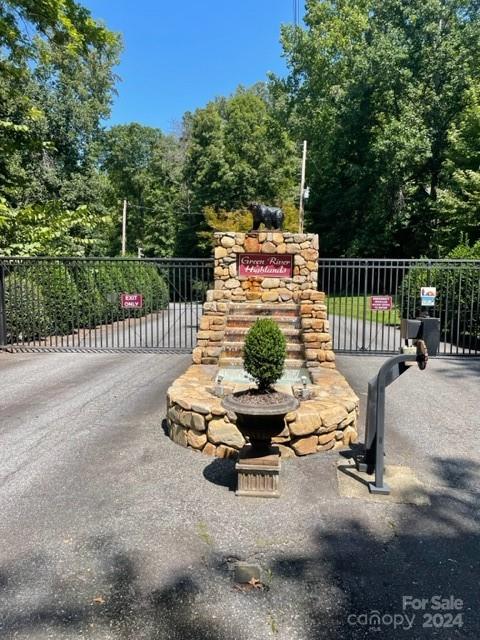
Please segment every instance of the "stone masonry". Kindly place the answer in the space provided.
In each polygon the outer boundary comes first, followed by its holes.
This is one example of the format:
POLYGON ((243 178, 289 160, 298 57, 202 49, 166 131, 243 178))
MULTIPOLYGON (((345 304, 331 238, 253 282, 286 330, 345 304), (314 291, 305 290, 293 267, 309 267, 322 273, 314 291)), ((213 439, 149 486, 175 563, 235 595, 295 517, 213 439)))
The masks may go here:
MULTIPOLYGON (((167 398, 168 410, 167 414, 168 432, 171 439, 179 445, 192 448, 211 456, 222 457, 236 457, 246 442, 236 426, 236 414, 226 411, 215 391, 215 379, 218 369, 215 365, 193 365, 169 387, 167 398)), ((346 447, 357 440, 356 426, 358 410, 358 399, 341 374, 336 370, 318 368, 315 382, 308 385, 309 399, 301 402, 299 408, 286 416, 284 431, 272 441, 278 445, 282 458, 302 456, 346 447)), ((275 385, 279 391, 299 395, 302 385, 297 384, 288 385, 275 385)), ((242 390, 250 385, 242 383, 227 383, 224 388, 225 394, 242 390)))
MULTIPOLYGON (((286 416, 284 431, 274 441, 279 447, 282 457, 301 456, 348 446, 357 439, 358 399, 344 378, 335 368, 335 357, 329 332, 325 294, 317 290, 318 274, 318 235, 268 231, 246 233, 215 233, 214 288, 208 291, 193 356, 193 365, 172 384, 168 392, 167 424, 170 438, 178 444, 217 457, 236 456, 246 442, 236 426, 236 416, 224 409, 216 388, 216 379, 220 367, 242 366, 243 343, 248 329, 258 317, 267 316, 275 320, 285 335, 287 343, 287 369, 307 367, 311 379, 307 385, 308 399, 302 399, 299 408, 286 416), (238 272, 238 255, 243 253, 259 256, 293 256, 288 262, 287 277, 243 276, 238 272)), ((275 388, 300 397, 303 385, 297 384, 277 384, 275 388)), ((243 390, 251 385, 226 381, 223 390, 225 394, 243 390)))
POLYGON ((334 368, 335 357, 330 334, 324 293, 317 291, 318 273, 318 236, 314 234, 300 234, 278 231, 245 233, 223 232, 214 234, 214 280, 214 288, 208 291, 193 356, 194 364, 218 364, 229 332, 229 319, 243 309, 250 312, 255 311, 260 315, 268 314, 269 310, 295 315, 301 346, 300 358, 312 370, 319 367, 334 368), (240 276, 237 267, 237 256, 242 253, 278 255, 291 255, 293 259, 293 277, 283 278, 254 276, 250 277, 240 276))

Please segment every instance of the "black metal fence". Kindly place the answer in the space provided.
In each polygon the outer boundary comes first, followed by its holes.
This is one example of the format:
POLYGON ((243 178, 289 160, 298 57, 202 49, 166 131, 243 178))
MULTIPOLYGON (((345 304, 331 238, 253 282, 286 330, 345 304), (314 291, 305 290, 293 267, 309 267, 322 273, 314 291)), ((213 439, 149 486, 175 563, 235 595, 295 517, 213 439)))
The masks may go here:
POLYGON ((326 292, 329 318, 334 350, 341 352, 397 353, 401 345, 400 328, 400 318, 414 318, 426 313, 433 317, 441 318, 441 334, 440 355, 480 356, 480 261, 468 260, 425 260, 361 259, 324 259, 319 261, 319 289, 326 292), (422 307, 420 297, 421 287, 435 287, 437 295, 433 306, 422 307), (375 306, 385 308, 375 310, 375 306))
POLYGON ((211 260, 186 259, 28 258, 1 258, 0 263, 0 347, 13 350, 38 351, 65 351, 116 350, 189 352, 195 344, 198 321, 206 291, 212 283, 213 265, 211 260))
MULTIPOLYGON (((194 347, 202 304, 213 281, 213 261, 209 259, 15 258, 0 258, 0 348, 15 350, 56 351, 149 351, 188 352, 194 347)), ((480 261, 455 260, 323 259, 319 260, 319 289, 326 292, 334 351, 344 352, 396 353, 401 345, 400 318, 414 318, 425 312, 441 319, 441 355, 480 356, 480 261), (435 306, 421 308, 420 287, 436 287, 435 306), (374 296, 384 297, 373 301, 384 308, 379 310, 371 307, 374 296)))

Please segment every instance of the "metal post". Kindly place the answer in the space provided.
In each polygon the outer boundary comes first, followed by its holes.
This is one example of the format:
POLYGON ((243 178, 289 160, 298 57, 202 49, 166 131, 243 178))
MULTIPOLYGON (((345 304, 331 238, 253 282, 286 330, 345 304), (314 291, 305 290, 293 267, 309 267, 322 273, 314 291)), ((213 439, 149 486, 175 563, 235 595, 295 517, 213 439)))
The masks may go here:
POLYGON ((375 450, 375 481, 369 484, 369 489, 370 493, 387 495, 391 492, 388 485, 384 483, 384 450, 385 452, 384 437, 385 407, 385 382, 380 374, 377 378, 376 401, 376 427, 374 441, 373 445, 375 450))
POLYGON ((299 233, 304 233, 304 198, 305 182, 306 162, 307 146, 307 142, 305 139, 303 142, 302 166, 301 173, 300 196, 299 205, 299 233))
POLYGON ((122 245, 121 254, 123 258, 126 254, 126 233, 127 211, 127 201, 125 198, 123 201, 122 225, 122 245))
POLYGON ((367 295, 367 291, 368 269, 367 262, 365 262, 364 271, 364 288, 363 311, 363 316, 362 320, 363 324, 362 331, 362 342, 361 351, 366 351, 366 333, 367 311, 367 302, 368 298, 367 295))
POLYGON ((422 340, 417 340, 417 354, 401 354, 387 360, 380 369, 376 377, 368 383, 367 413, 365 439, 365 452, 356 459, 357 470, 371 474, 375 471, 375 482, 368 483, 369 491, 373 494, 381 494, 386 495, 390 493, 390 488, 384 481, 384 457, 385 401, 385 390, 388 386, 408 369, 406 362, 417 362, 420 369, 424 369, 428 358, 428 353, 422 340))
POLYGON ((5 267, 3 263, 0 266, 0 347, 6 346, 7 337, 6 318, 5 290, 5 267))

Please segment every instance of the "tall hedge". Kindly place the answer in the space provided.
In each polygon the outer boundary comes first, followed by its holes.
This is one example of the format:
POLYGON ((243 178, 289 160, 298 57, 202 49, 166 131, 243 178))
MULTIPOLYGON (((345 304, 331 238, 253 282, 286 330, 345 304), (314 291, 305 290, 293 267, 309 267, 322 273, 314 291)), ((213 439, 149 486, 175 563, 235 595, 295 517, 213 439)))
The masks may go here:
POLYGON ((169 302, 168 287, 155 264, 130 261, 46 261, 26 262, 15 266, 15 271, 6 277, 5 284, 8 336, 9 341, 31 341, 51 335, 66 335, 79 328, 91 328, 127 317, 138 317, 166 308, 169 302), (142 309, 121 309, 120 297, 122 293, 143 293, 144 305, 142 309))
POLYGON ((77 323, 80 302, 77 288, 70 272, 65 263, 58 261, 41 261, 28 266, 28 277, 33 280, 41 291, 47 316, 51 324, 50 333, 55 335, 70 334, 77 323))
POLYGON ((27 273, 20 272, 6 276, 5 283, 6 321, 7 331, 7 342, 28 342, 37 340, 50 334, 53 324, 50 318, 47 306, 41 289, 32 277, 27 273))

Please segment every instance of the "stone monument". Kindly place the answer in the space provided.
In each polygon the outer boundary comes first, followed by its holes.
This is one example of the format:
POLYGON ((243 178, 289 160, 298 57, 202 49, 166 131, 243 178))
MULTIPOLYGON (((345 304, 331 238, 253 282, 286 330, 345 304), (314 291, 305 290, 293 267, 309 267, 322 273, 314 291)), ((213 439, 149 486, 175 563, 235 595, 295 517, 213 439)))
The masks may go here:
POLYGON ((248 232, 219 232, 214 234, 214 287, 207 291, 193 355, 193 365, 173 383, 168 392, 168 410, 167 419, 169 436, 178 444, 217 457, 237 457, 246 441, 236 426, 236 415, 223 407, 220 396, 247 388, 251 384, 242 371, 242 354, 244 338, 249 328, 259 316, 269 316, 278 323, 287 340, 286 372, 275 388, 300 398, 300 407, 286 415, 284 431, 273 439, 283 458, 319 453, 348 446, 357 439, 358 398, 336 368, 327 314, 325 294, 317 289, 319 246, 318 236, 275 230, 248 232))

